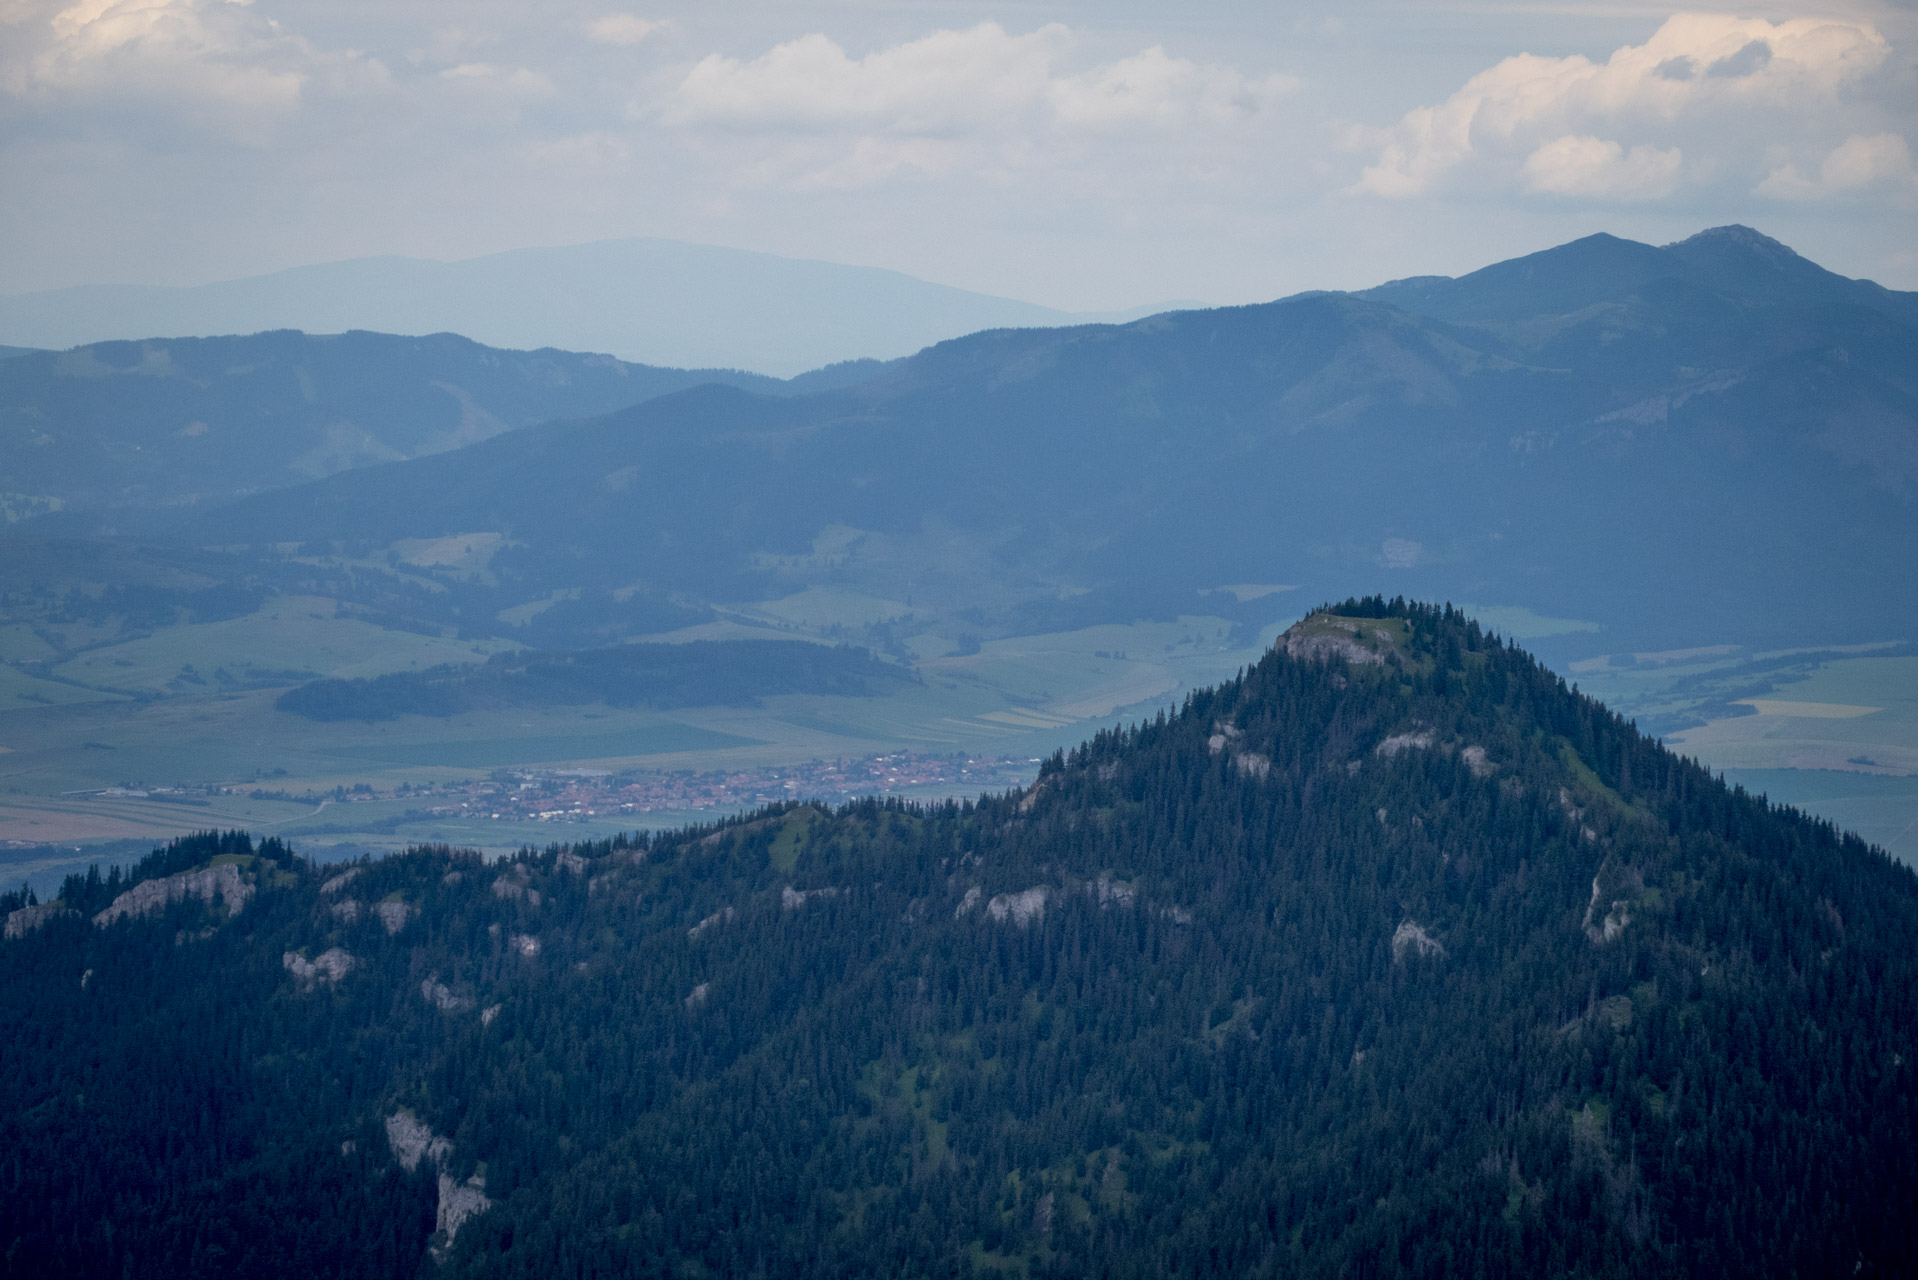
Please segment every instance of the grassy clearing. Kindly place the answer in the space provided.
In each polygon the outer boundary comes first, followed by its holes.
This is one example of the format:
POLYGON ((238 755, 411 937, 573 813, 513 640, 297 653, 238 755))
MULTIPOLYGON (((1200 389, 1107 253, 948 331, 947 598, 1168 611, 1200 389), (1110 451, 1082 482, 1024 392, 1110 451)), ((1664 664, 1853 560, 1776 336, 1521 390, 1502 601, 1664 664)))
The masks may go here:
POLYGON ((491 558, 503 547, 510 545, 503 535, 496 532, 476 532, 429 539, 408 539, 393 544, 390 551, 401 563, 447 571, 458 577, 492 581, 487 571, 491 558))
POLYGON ((814 538, 810 554, 788 555, 764 552, 752 556, 754 567, 766 570, 797 573, 835 568, 845 563, 869 535, 864 531, 850 526, 836 524, 827 526, 814 538))
POLYGON ((781 873, 791 873, 811 834, 813 826, 820 816, 819 810, 803 806, 787 816, 768 850, 769 863, 781 873))

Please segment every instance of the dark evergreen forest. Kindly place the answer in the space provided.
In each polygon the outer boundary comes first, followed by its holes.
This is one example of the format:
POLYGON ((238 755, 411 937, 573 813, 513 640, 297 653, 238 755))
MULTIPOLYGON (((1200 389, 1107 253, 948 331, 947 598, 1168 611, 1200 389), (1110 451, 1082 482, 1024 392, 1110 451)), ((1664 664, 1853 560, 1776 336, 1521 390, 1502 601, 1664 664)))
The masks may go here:
POLYGON ((277 842, 209 832, 159 850, 131 872, 71 878, 54 905, 12 896, 0 964, 0 1257, 17 1276, 1498 1276, 1905 1276, 1918 1258, 1918 882, 1907 868, 1827 825, 1721 784, 1451 610, 1369 599, 1312 616, 1242 677, 1048 762, 1031 789, 928 809, 892 802, 782 807, 707 828, 524 853, 500 863, 446 848, 319 868, 277 842))

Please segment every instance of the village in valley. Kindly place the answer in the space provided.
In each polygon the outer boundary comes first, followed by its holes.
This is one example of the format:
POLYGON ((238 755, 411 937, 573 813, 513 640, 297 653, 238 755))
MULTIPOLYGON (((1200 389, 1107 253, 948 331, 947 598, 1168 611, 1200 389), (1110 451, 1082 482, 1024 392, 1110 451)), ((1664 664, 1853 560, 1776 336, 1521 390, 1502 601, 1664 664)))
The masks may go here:
POLYGON ((417 786, 405 783, 384 793, 364 784, 329 794, 295 795, 256 789, 248 794, 257 799, 331 800, 335 803, 406 801, 420 817, 498 821, 582 822, 648 814, 747 810, 791 800, 817 800, 835 804, 870 795, 909 794, 917 798, 974 795, 1026 783, 1039 762, 1025 757, 940 755, 905 751, 854 759, 817 760, 790 766, 704 771, 610 771, 587 768, 520 768, 499 770, 484 778, 417 786))

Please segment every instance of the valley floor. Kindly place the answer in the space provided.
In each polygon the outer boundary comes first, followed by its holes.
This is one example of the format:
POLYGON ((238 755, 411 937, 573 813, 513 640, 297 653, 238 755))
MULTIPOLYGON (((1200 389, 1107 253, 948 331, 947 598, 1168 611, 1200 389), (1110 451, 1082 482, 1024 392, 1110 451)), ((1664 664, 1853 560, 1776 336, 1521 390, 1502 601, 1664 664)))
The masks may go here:
MULTIPOLYGON (((1042 758, 1107 726, 1146 717, 1257 659, 1282 623, 1236 644, 1226 619, 1198 616, 987 641, 968 654, 930 636, 908 642, 922 682, 883 697, 780 696, 754 706, 671 710, 553 707, 381 722, 314 723, 273 709, 293 675, 372 675, 483 657, 501 647, 391 631, 335 615, 329 602, 278 599, 252 616, 89 646, 65 661, 26 628, 0 628, 0 808, 0 882, 49 887, 77 864, 135 858, 154 842, 198 829, 239 827, 285 837, 320 858, 440 842, 501 854, 521 847, 701 821, 791 795, 837 799, 853 790, 923 799, 970 794, 1028 781, 1042 758), (904 776, 887 761, 917 760, 904 776)), ((1831 819, 1908 861, 1918 862, 1918 660, 1905 645, 1757 653, 1717 644, 1663 653, 1565 657, 1556 664, 1582 688, 1744 786, 1831 819)), ((776 634, 749 622, 720 624, 728 634, 776 634)), ((795 620, 813 631, 833 623, 826 615, 795 620)), ((1571 631, 1589 650, 1600 637, 1571 631)))

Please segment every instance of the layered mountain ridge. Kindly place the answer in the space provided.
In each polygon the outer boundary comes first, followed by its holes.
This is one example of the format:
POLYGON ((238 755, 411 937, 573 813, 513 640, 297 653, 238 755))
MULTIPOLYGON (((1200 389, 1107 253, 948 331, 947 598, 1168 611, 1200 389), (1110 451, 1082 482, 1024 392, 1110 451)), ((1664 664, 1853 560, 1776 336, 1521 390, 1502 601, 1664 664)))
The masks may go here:
POLYGON ((335 540, 342 548, 483 530, 511 540, 500 568, 526 586, 595 595, 640 589, 718 603, 764 598, 822 583, 973 614, 1004 630, 1190 610, 1199 593, 1229 583, 1329 584, 1352 580, 1602 622, 1627 643, 1679 642, 1715 629, 1761 639, 1878 640, 1918 624, 1905 545, 1918 485, 1918 337, 1911 297, 1829 274, 1750 230, 1732 227, 1661 249, 1599 236, 1451 281, 1404 281, 1362 294, 1309 294, 1258 306, 1163 314, 1121 326, 991 331, 939 344, 853 387, 780 401, 709 385, 581 424, 498 437, 462 451, 344 476, 223 510, 189 526, 193 539, 227 544, 335 540), (855 542, 821 571, 818 544, 855 542), (1843 605, 1868 593, 1882 602, 1866 616, 1843 605))
POLYGON ((597 1275, 662 1273, 1398 1276, 1899 1274, 1915 1253, 1918 878, 1851 836, 1721 784, 1452 610, 1368 598, 1313 613, 1243 676, 1050 761, 1033 787, 963 805, 786 805, 706 828, 482 860, 442 848, 327 869, 237 835, 179 841, 126 876, 72 878, 55 905, 13 901, 0 962, 3 1265, 22 1274, 597 1275))
POLYGON ((62 512, 57 526, 82 533, 114 522, 152 529, 159 511, 189 505, 217 506, 260 490, 279 489, 352 468, 449 451, 507 431, 557 419, 587 418, 689 387, 718 382, 776 396, 840 385, 878 369, 876 362, 819 371, 789 382, 727 369, 671 369, 625 363, 608 356, 555 350, 501 351, 446 332, 417 338, 367 332, 320 335, 278 330, 242 336, 106 342, 60 351, 18 352, 0 363, 0 467, 8 492, 0 494, 7 522, 62 512))

